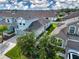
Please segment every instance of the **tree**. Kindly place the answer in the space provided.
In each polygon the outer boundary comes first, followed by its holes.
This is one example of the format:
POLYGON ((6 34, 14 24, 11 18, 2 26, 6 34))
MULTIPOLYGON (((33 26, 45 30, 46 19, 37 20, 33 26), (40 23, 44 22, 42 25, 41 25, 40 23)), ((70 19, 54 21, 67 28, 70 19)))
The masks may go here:
POLYGON ((3 32, 7 30, 8 29, 6 25, 0 25, 0 32, 2 36, 1 42, 3 42, 3 32))
POLYGON ((56 54, 59 52, 61 52, 62 48, 58 47, 59 43, 59 42, 55 40, 58 40, 54 37, 49 36, 46 32, 39 40, 39 45, 38 43, 39 51, 38 49, 39 53, 39 59, 60 59, 59 55, 56 54))
POLYGON ((19 47, 20 47, 21 51, 22 54, 31 58, 32 59, 34 55, 35 51, 35 46, 34 46, 36 41, 35 37, 33 33, 27 33, 27 34, 23 36, 18 38, 17 42, 19 47))
POLYGON ((39 45, 38 43, 39 51, 38 49, 39 53, 39 59, 47 59, 48 54, 46 50, 48 49, 49 44, 50 40, 49 42, 50 37, 47 35, 47 32, 45 33, 44 34, 39 40, 39 45))
POLYGON ((59 52, 60 47, 57 47, 58 45, 57 45, 58 44, 57 41, 52 41, 55 40, 56 38, 53 38, 48 35, 47 32, 46 33, 44 33, 44 35, 37 40, 35 39, 35 37, 33 33, 28 33, 25 36, 22 36, 22 37, 18 38, 18 42, 17 43, 18 43, 18 45, 20 47, 21 50, 21 52, 23 55, 28 56, 30 59, 59 59, 59 56, 57 54, 59 52), (55 42, 55 43, 54 43, 55 42), (54 44, 53 43, 54 43, 54 44))

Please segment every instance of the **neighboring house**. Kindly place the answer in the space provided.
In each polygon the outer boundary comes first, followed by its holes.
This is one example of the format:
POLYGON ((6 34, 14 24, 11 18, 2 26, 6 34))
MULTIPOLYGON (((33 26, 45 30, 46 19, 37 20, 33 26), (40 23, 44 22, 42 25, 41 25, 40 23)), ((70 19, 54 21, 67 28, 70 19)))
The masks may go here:
MULTIPOLYGON (((72 49, 72 50, 79 51, 79 19, 78 15, 75 15, 75 18, 73 15, 72 19, 70 15, 68 16, 71 18, 65 19, 68 21, 64 22, 66 24, 62 24, 62 25, 58 27, 60 29, 58 31, 60 32, 56 32, 58 33, 54 36, 61 38, 63 40, 63 44, 62 42, 63 45, 63 49, 64 47, 66 49, 66 53, 68 53, 68 51, 72 49), (61 26, 62 26, 62 27, 61 28, 61 26)), ((66 57, 67 57, 67 56, 66 55, 66 57)))
POLYGON ((26 33, 23 31, 28 29, 32 31, 35 31, 37 37, 39 35, 44 31, 45 31, 45 30, 50 24, 51 23, 56 20, 54 17, 47 17, 35 18, 37 17, 33 18, 27 18, 25 19, 21 17, 17 18, 9 18, 11 17, 5 19, 5 20, 8 25, 8 26, 12 31, 12 27, 14 31, 15 29, 15 34, 21 34, 26 33))
POLYGON ((38 19, 36 18, 28 19, 24 19, 21 17, 18 18, 16 24, 17 22, 17 27, 15 29, 15 33, 18 34, 22 34, 24 30, 28 28, 33 21, 34 23, 34 21, 38 19))
POLYGON ((0 25, 5 25, 6 24, 5 19, 4 21, 2 17, 0 17, 0 25))
MULTIPOLYGON (((71 40, 72 41, 78 42, 79 41, 79 17, 76 17, 71 19, 72 21, 71 22, 69 21, 69 23, 67 22, 68 23, 66 27, 63 28, 61 31, 59 32, 58 36, 60 36, 61 38, 65 40, 71 40), (73 20, 74 20, 74 21, 73 20), (73 21, 73 22, 72 22, 73 21)), ((74 47, 74 46, 73 46, 74 47)), ((74 49, 75 49, 75 48, 74 49)))
POLYGON ((14 30, 15 28, 15 32, 16 34, 20 34, 24 33, 20 31, 25 31, 23 30, 28 29, 29 25, 30 27, 32 22, 36 23, 33 21, 39 20, 41 21, 39 21, 40 23, 41 24, 43 25, 41 26, 48 27, 49 23, 50 25, 49 21, 45 20, 41 20, 44 19, 50 19, 50 23, 51 22, 56 20, 56 15, 57 15, 56 11, 52 10, 48 11, 50 10, 42 11, 44 10, 37 10, 33 11, 35 10, 31 11, 30 10, 24 11, 12 11, 6 10, 8 11, 2 11, 0 15, 3 16, 6 21, 6 22, 9 26, 9 28, 12 28, 12 26, 14 30), (5 16, 6 16, 6 17, 5 18, 5 16), (22 18, 21 19, 21 17, 22 17, 22 18))
POLYGON ((7 23, 8 27, 9 30, 14 31, 15 31, 16 21, 16 19, 11 17, 7 17, 9 18, 5 18, 5 22, 7 23))
POLYGON ((31 24, 27 30, 25 31, 33 31, 34 32, 36 37, 37 37, 46 30, 46 27, 47 29, 50 25, 51 24, 50 19, 46 18, 39 18, 39 19, 31 23, 31 24))

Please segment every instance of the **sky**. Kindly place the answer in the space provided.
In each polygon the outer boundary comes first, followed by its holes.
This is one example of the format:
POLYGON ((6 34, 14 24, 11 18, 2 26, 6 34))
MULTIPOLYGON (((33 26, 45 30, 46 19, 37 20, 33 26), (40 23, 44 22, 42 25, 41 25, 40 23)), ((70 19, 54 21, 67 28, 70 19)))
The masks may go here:
POLYGON ((7 0, 5 0, 0 0, 0 2, 3 2, 7 0))
MULTIPOLYGON (((42 8, 61 9, 61 8, 75 8, 75 7, 78 7, 79 8, 79 0, 51 0, 51 1, 55 1, 55 2, 50 2, 50 3, 45 2, 46 0, 42 0, 42 1, 41 0, 35 0, 38 3, 34 4, 34 2, 33 1, 34 1, 34 0, 31 0, 31 2, 33 2, 32 4, 30 4, 30 7, 33 8, 37 7, 37 8, 43 7, 41 8, 42 9, 42 8), (40 3, 39 1, 41 1, 40 3)), ((6 8, 10 9, 10 8, 13 8, 14 9, 14 8, 18 8, 18 9, 21 8, 21 9, 23 8, 23 9, 25 9, 25 10, 28 9, 28 7, 29 5, 26 6, 24 6, 21 1, 21 2, 17 4, 15 3, 15 5, 6 4, 6 7, 4 7, 4 5, 0 5, 0 9, 3 8, 5 9, 6 8), (15 6, 16 5, 16 6, 15 6)), ((3 2, 8 0, 0 0, 0 2, 3 2)), ((29 4, 29 3, 28 3, 29 4)))

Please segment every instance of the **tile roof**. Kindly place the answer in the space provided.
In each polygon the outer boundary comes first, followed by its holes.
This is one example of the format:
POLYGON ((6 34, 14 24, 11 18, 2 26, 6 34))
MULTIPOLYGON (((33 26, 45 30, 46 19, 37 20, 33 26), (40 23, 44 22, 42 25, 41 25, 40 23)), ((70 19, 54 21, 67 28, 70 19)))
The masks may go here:
POLYGON ((79 15, 79 11, 75 12, 73 12, 68 14, 68 15, 63 18, 64 19, 70 19, 76 17, 78 17, 79 15))
POLYGON ((17 10, 13 11, 7 10, 2 10, 4 11, 0 11, 0 16, 7 17, 16 17, 14 18, 19 17, 27 18, 40 17, 55 17, 57 15, 56 11, 52 10, 21 10, 15 11, 17 10))

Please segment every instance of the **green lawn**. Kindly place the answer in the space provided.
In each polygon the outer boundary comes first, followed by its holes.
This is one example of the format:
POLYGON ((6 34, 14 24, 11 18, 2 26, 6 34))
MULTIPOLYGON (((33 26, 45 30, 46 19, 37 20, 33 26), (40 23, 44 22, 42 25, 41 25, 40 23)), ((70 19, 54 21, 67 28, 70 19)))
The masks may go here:
MULTIPOLYGON (((48 35, 57 27, 57 23, 52 23, 46 30, 48 35)), ((45 32, 46 34, 45 30, 44 32, 40 34, 37 38, 38 40, 41 36, 42 38, 42 34, 43 36, 45 32)))
POLYGON ((46 30, 48 31, 48 36, 57 26, 57 24, 56 23, 52 23, 46 30))
POLYGON ((7 53, 6 52, 6 56, 10 57, 12 59, 27 59, 25 56, 21 55, 20 54, 20 50, 17 45, 14 47, 14 48, 7 53))

